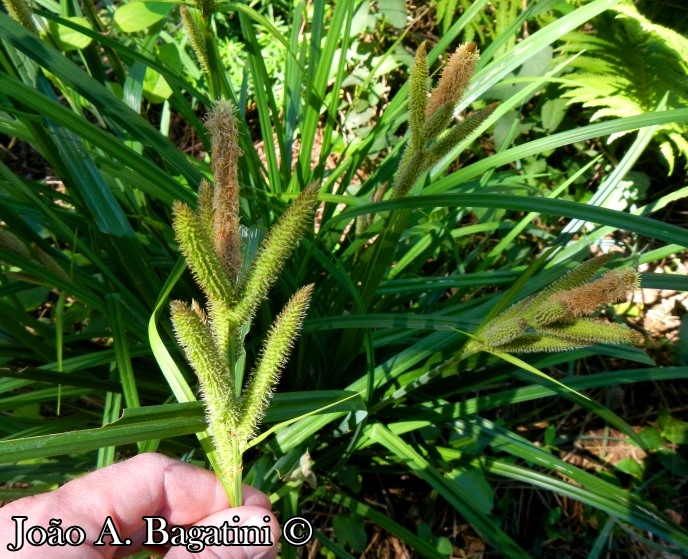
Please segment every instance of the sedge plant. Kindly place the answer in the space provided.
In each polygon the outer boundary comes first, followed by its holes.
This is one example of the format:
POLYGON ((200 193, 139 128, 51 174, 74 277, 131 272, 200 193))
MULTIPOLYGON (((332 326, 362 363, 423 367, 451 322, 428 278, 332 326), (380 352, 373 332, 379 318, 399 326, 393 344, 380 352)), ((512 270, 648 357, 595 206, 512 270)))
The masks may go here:
POLYGON ((312 186, 304 190, 270 231, 252 262, 244 262, 252 257, 248 251, 243 251, 239 218, 239 187, 237 169, 240 152, 234 107, 227 101, 217 101, 206 123, 211 136, 214 185, 204 180, 200 185, 197 210, 182 202, 175 202, 173 224, 181 251, 206 297, 205 309, 197 302, 174 301, 171 306, 171 315, 177 337, 199 379, 210 432, 213 441, 217 473, 235 506, 241 503, 242 457, 264 414, 273 390, 303 321, 310 299, 313 285, 300 288, 288 302, 273 324, 262 347, 260 358, 248 380, 244 382, 245 349, 244 341, 257 307, 267 298, 270 288, 279 276, 282 267, 310 223, 317 197, 317 188, 312 186))

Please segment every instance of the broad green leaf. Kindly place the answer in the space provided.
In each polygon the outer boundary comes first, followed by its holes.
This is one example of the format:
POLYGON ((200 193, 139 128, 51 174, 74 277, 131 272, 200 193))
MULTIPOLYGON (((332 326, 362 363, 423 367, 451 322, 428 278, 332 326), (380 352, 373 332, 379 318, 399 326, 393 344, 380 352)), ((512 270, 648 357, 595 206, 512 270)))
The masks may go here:
POLYGON ((147 68, 145 73, 144 84, 143 82, 144 95, 151 103, 161 103, 167 99, 173 94, 172 90, 163 76, 156 71, 150 68, 147 68))
POLYGON ((555 131, 566 115, 567 109, 567 104, 566 100, 559 98, 549 99, 543 103, 541 111, 542 125, 545 130, 550 133, 555 131))
MULTIPOLYGON (((150 101, 154 103, 160 103, 169 98, 173 92, 166 79, 158 72, 149 66, 146 70, 143 86, 144 96, 150 101)), ((174 43, 164 43, 157 48, 157 60, 165 65, 165 67, 177 73, 181 72, 182 66, 181 56, 179 46, 174 43)))
MULTIPOLYGON (((54 21, 49 21, 48 26, 60 49, 64 51, 83 49, 92 43, 91 38, 72 28, 60 24, 54 21)), ((75 24, 91 29, 91 25, 89 21, 81 17, 68 17, 67 20, 75 24)))
POLYGON ((114 19, 119 28, 126 33, 133 33, 145 30, 165 17, 171 10, 174 4, 170 2, 156 2, 135 1, 121 5, 115 12, 114 19))
POLYGON ((674 444, 684 445, 688 445, 688 423, 670 415, 667 414, 660 417, 659 423, 662 429, 662 436, 670 442, 674 444))
POLYGON ((615 466, 619 471, 623 472, 639 479, 641 479, 644 472, 644 468, 638 461, 633 458, 624 458, 618 462, 615 466))
POLYGON ((649 427, 642 430, 639 434, 641 438, 645 443, 648 449, 655 450, 663 447, 664 442, 662 438, 662 434, 661 430, 655 427, 649 427))
POLYGON ((404 0, 377 0, 377 7, 379 12, 390 25, 399 29, 404 29, 407 25, 407 20, 408 14, 404 0))
POLYGON ((343 545, 350 547, 354 552, 358 553, 362 552, 365 547, 366 541, 366 533, 363 524, 362 519, 351 515, 345 515, 339 514, 334 517, 333 524, 337 540, 343 545))

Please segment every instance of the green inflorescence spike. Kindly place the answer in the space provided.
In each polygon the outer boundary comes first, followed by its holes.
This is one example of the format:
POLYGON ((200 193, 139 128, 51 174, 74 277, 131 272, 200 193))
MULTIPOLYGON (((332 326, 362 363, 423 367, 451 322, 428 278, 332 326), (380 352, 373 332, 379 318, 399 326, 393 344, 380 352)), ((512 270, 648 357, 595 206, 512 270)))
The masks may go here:
POLYGON ((477 351, 483 348, 497 348, 502 351, 513 352, 558 351, 602 343, 634 343, 640 340, 638 334, 626 326, 584 317, 604 304, 613 304, 626 297, 628 293, 639 286, 639 274, 632 268, 608 271, 597 280, 590 281, 612 255, 603 255, 580 264, 542 291, 515 304, 480 328, 466 346, 466 350, 477 351))

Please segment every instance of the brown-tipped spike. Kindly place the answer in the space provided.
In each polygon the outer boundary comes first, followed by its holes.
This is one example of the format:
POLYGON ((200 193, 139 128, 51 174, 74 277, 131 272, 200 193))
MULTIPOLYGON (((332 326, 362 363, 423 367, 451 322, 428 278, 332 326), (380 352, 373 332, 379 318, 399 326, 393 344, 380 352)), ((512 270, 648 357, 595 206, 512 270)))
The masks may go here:
POLYGON ((206 120, 206 126, 211 134, 212 152, 211 165, 215 182, 213 201, 213 240, 216 253, 229 277, 236 281, 241 267, 241 239, 239 225, 239 203, 238 160, 242 152, 238 144, 238 129, 234 106, 230 101, 218 100, 206 120))
POLYGON ((440 107, 449 103, 453 108, 462 97, 475 70, 479 57, 479 52, 475 44, 469 43, 460 46, 450 58, 443 72, 437 87, 432 91, 426 107, 426 116, 430 116, 440 107))

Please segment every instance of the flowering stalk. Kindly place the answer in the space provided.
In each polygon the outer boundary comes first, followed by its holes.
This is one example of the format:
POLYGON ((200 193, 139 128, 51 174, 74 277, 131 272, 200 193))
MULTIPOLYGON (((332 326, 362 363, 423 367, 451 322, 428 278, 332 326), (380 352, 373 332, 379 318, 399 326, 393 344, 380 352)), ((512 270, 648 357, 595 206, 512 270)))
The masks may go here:
MULTIPOLYGON (((477 48, 471 43, 460 46, 450 58, 435 89, 429 92, 428 83, 428 68, 425 43, 421 43, 410 71, 409 90, 408 144, 401 160, 392 185, 391 199, 404 198, 410 194, 414 185, 422 175, 484 122, 497 107, 495 103, 470 114, 460 122, 453 123, 455 109, 465 93, 479 58, 477 48)), ((369 250, 367 244, 361 249, 360 264, 357 268, 355 282, 361 285, 361 298, 364 308, 368 307, 376 295, 377 287, 388 272, 400 239, 407 227, 410 210, 391 211, 385 218, 380 233, 369 250)), ((345 362, 350 354, 349 347, 360 342, 353 337, 358 335, 352 331, 344 334, 343 351, 336 356, 345 362)), ((371 216, 360 216, 357 222, 357 232, 363 232, 372 221, 371 216)))
POLYGON ((511 353, 545 351, 552 352, 578 348, 599 343, 621 344, 639 342, 639 334, 623 325, 585 317, 604 305, 617 303, 625 299, 630 292, 639 287, 640 279, 638 272, 632 268, 615 269, 605 273, 598 280, 590 281, 612 255, 608 254, 593 258, 581 264, 540 292, 517 303, 480 328, 464 348, 463 356, 481 350, 497 350, 511 353))
POLYGON ((33 11, 30 3, 25 0, 3 0, 3 3, 10 17, 22 25, 34 34, 38 34, 38 29, 33 18, 33 11))
POLYGON ((211 69, 205 39, 205 25, 199 10, 182 5, 180 7, 180 13, 183 25, 190 44, 199 61, 202 70, 206 77, 211 76, 211 69))
POLYGON ((265 299, 291 253, 311 221, 317 196, 317 187, 308 187, 281 217, 267 236, 247 272, 242 273, 242 264, 237 167, 240 151, 237 140, 237 125, 233 106, 228 101, 218 101, 205 123, 211 135, 214 186, 204 180, 200 186, 197 210, 177 200, 174 206, 173 225, 181 251, 207 299, 206 310, 195 300, 190 304, 175 300, 171 306, 171 316, 178 340, 198 377, 216 457, 216 472, 226 488, 231 505, 241 505, 242 455, 265 413, 271 394, 303 322, 312 292, 312 284, 300 289, 290 300, 275 321, 263 346, 260 359, 248 382, 244 385, 244 338, 257 307, 265 299))
POLYGON ((494 103, 469 115, 463 121, 451 126, 455 108, 463 96, 479 60, 479 53, 474 43, 462 44, 449 60, 436 87, 428 94, 428 72, 425 43, 421 43, 411 69, 409 84, 409 141, 393 185, 393 198, 406 197, 418 178, 486 120, 498 105, 494 103))
POLYGON ((218 10, 215 0, 195 0, 189 5, 180 5, 180 13, 184 30, 190 45, 196 56, 207 83, 208 89, 212 98, 229 97, 230 93, 227 80, 222 71, 223 64, 220 60, 220 52, 217 39, 214 32, 213 16, 218 10))

